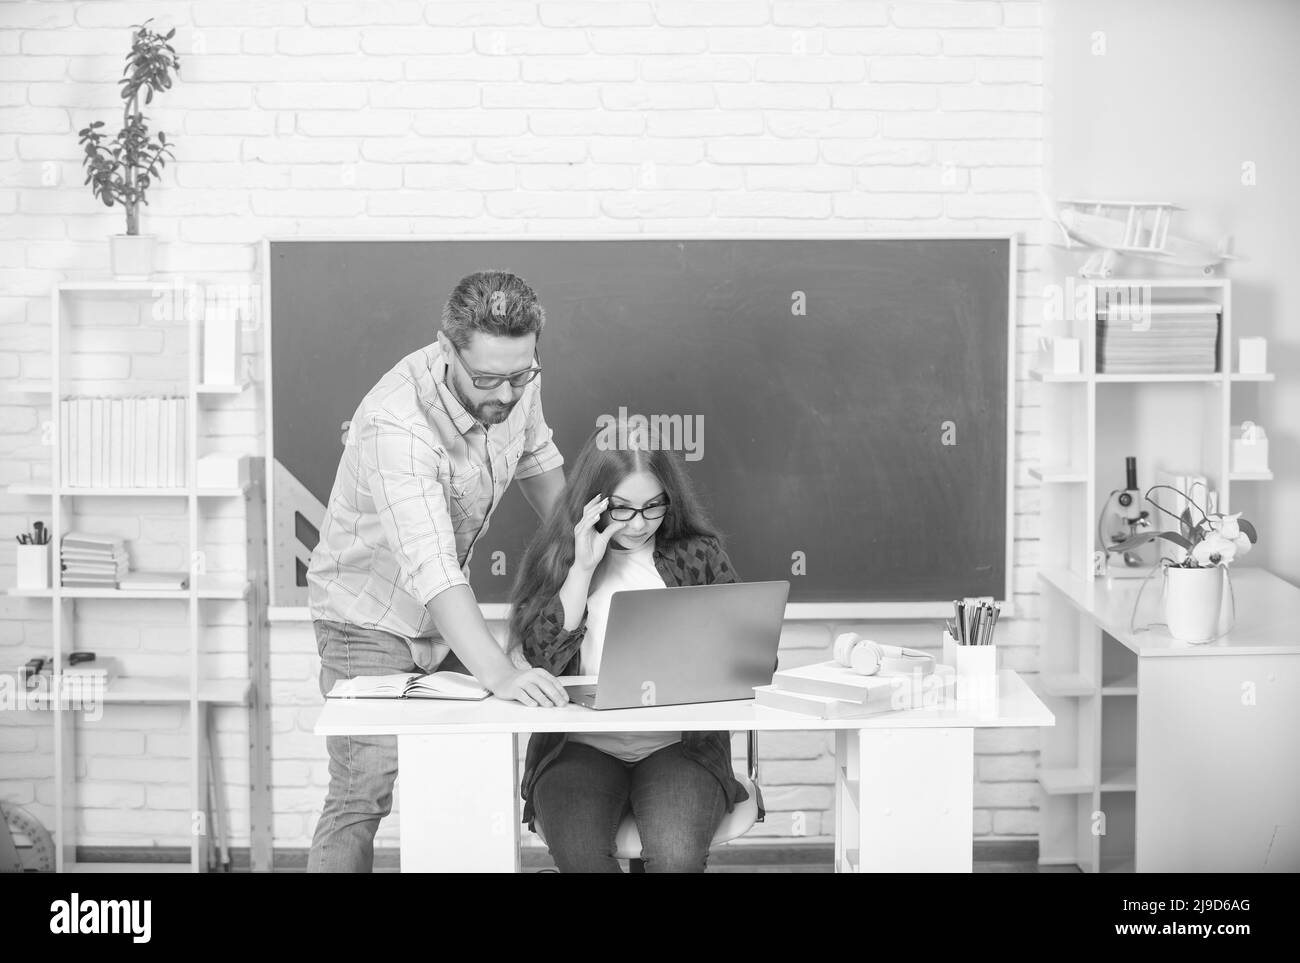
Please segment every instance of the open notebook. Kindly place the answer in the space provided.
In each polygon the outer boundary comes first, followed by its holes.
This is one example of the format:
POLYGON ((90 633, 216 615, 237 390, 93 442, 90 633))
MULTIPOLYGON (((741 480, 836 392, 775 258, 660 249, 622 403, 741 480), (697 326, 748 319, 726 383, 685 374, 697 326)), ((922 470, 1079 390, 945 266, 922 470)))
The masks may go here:
POLYGON ((403 673, 374 676, 365 676, 338 680, 328 694, 328 698, 399 698, 465 700, 473 701, 487 698, 490 693, 471 675, 450 671, 440 671, 429 674, 403 673))

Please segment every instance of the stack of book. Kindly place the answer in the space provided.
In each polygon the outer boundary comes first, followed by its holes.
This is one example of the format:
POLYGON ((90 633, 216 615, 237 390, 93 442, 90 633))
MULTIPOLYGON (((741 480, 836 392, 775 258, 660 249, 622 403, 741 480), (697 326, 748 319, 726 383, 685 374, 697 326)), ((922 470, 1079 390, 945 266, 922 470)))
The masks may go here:
POLYGON ((181 397, 143 397, 121 398, 73 397, 60 400, 62 483, 70 487, 121 488, 178 488, 186 485, 186 399, 181 397))
POLYGON ((119 580, 127 573, 129 563, 123 539, 77 532, 70 532, 61 539, 61 585, 70 587, 117 589, 119 580))
POLYGON ((1211 301, 1192 300, 1184 302, 1153 303, 1138 305, 1109 305, 1099 309, 1096 330, 1097 373, 1180 373, 1209 374, 1217 371, 1217 346, 1219 331, 1219 305, 1211 301))
POLYGON ((869 676, 859 674, 834 660, 775 672, 772 685, 754 687, 756 704, 800 713, 824 719, 864 716, 879 712, 938 707, 950 703, 954 695, 955 671, 951 666, 937 664, 931 674, 880 673, 869 676))

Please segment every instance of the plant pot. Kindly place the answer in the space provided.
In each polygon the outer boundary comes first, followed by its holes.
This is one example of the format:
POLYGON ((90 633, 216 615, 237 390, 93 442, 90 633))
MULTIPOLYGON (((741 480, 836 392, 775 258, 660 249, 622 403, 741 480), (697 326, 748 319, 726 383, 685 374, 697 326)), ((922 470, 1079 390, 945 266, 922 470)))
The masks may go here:
POLYGON ((114 277, 121 280, 148 280, 154 274, 155 235, 144 235, 114 234, 110 237, 111 249, 111 270, 114 277))
POLYGON ((1187 568, 1176 566, 1169 566, 1164 569, 1164 584, 1163 591, 1165 622, 1172 636, 1178 640, 1196 644, 1212 641, 1218 635, 1227 572, 1225 567, 1187 568))

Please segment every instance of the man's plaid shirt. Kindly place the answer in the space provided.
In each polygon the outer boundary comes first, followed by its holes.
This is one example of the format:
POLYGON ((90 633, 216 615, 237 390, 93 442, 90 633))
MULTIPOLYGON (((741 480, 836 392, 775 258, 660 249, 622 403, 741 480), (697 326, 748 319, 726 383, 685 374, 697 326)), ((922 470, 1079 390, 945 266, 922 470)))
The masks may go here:
POLYGON ((466 411, 445 381, 448 362, 436 342, 408 355, 389 371, 362 400, 351 422, 320 535, 307 571, 310 617, 385 630, 407 638, 435 635, 437 629, 425 605, 439 593, 455 585, 468 584, 468 565, 474 544, 488 528, 488 520, 513 478, 528 478, 561 466, 563 461, 543 416, 539 377, 529 384, 505 421, 487 429, 466 411))

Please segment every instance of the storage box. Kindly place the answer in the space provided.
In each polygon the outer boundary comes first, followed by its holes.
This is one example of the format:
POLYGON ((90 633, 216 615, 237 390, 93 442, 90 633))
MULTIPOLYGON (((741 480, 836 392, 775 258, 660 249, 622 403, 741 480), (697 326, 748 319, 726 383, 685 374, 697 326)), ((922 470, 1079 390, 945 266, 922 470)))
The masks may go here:
POLYGON ((213 453, 200 458, 197 463, 197 487, 201 489, 220 488, 241 488, 249 483, 248 460, 246 455, 237 453, 213 453))
POLYGON ((1238 355, 1238 372, 1245 374, 1261 374, 1266 373, 1267 369, 1266 355, 1267 351, 1267 340, 1261 337, 1239 338, 1238 355))
POLYGON ((1040 371, 1053 374, 1079 374, 1081 369, 1081 344, 1080 339, 1060 337, 1047 337, 1039 339, 1039 357, 1038 366, 1040 371))
POLYGON ((1235 426, 1231 444, 1231 471, 1236 472, 1268 472, 1268 440, 1263 428, 1251 422, 1246 422, 1239 426, 1235 426))
POLYGON ((202 382, 208 385, 230 385, 238 383, 240 355, 240 322, 232 312, 215 311, 212 316, 205 317, 202 323, 203 340, 202 345, 202 382))
POLYGON ((997 645, 960 645, 946 629, 943 633, 943 662, 955 669, 955 687, 958 709, 973 709, 981 715, 996 715, 998 707, 997 645))
POLYGON ((47 589, 51 587, 51 544, 34 545, 16 544, 16 587, 20 589, 47 589))

